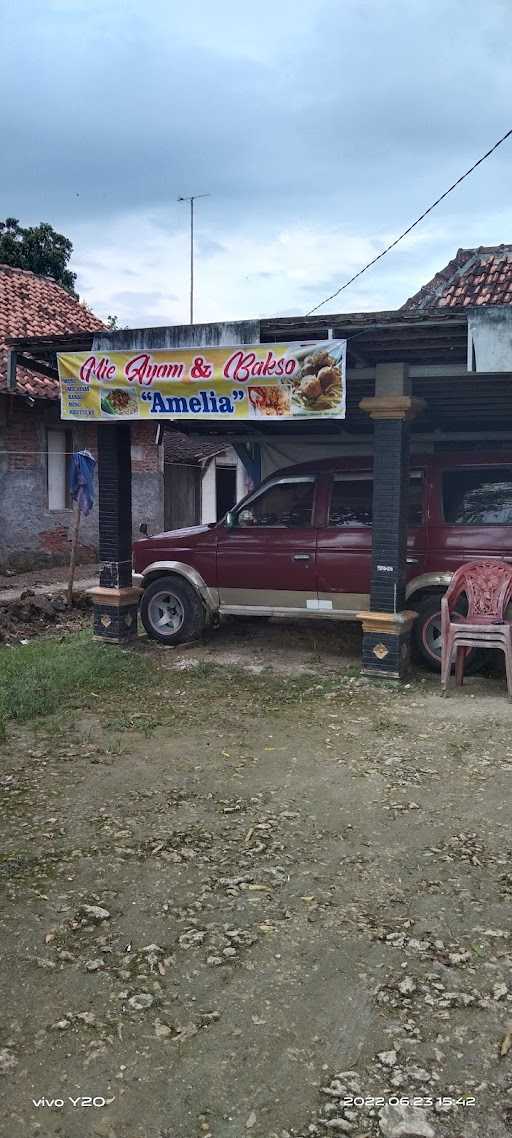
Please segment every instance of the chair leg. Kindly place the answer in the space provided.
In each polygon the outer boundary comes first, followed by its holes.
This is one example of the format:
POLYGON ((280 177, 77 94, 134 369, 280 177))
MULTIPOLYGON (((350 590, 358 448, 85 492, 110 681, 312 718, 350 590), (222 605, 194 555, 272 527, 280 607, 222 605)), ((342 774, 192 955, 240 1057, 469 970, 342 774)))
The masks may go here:
POLYGON ((512 638, 509 630, 509 633, 504 642, 503 648, 505 657, 505 661, 507 682, 508 696, 512 701, 512 638))
POLYGON ((442 649, 441 672, 441 685, 443 690, 443 694, 446 694, 450 675, 453 643, 449 633, 446 638, 446 642, 443 642, 442 649))
POLYGON ((464 677, 464 668, 466 653, 466 647, 458 647, 456 653, 455 676, 455 681, 457 686, 462 686, 464 677))

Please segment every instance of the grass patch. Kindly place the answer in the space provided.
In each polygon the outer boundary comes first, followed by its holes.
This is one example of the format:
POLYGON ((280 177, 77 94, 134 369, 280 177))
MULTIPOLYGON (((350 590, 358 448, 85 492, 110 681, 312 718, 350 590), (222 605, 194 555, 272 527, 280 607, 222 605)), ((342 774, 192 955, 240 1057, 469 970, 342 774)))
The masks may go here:
POLYGON ((118 687, 135 690, 141 683, 148 682, 154 670, 149 659, 115 646, 94 641, 90 632, 86 631, 58 640, 47 639, 23 646, 0 649, 0 737, 5 737, 6 724, 11 719, 24 722, 59 710, 72 700, 74 705, 84 705, 94 699, 100 709, 104 692, 113 692, 118 687))
POLYGON ((38 717, 51 717, 47 725, 57 732, 62 729, 62 712, 67 709, 67 732, 71 732, 74 716, 70 710, 93 709, 104 730, 122 733, 134 731, 149 737, 158 727, 170 729, 195 727, 213 720, 221 727, 233 717, 242 725, 245 714, 281 715, 289 708, 303 705, 317 709, 324 698, 335 695, 338 703, 350 696, 351 688, 342 682, 347 673, 320 678, 315 673, 281 677, 268 670, 256 675, 240 669, 202 660, 186 671, 169 669, 159 652, 128 649, 95 641, 87 630, 59 639, 36 640, 28 645, 0 649, 0 739, 5 736, 8 721, 28 722, 38 717))

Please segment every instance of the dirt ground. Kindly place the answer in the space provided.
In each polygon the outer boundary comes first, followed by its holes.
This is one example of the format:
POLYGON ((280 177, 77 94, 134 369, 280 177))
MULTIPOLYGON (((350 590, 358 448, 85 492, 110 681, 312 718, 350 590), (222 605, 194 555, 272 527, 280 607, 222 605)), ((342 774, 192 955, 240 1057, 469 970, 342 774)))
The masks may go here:
POLYGON ((200 647, 170 650, 147 644, 138 650, 154 664, 154 685, 127 705, 122 692, 103 698, 92 681, 86 707, 12 729, 2 747, 0 785, 2 844, 0 1134, 48 1138, 279 1138, 338 1134, 462 1138, 504 1138, 512 1132, 512 887, 511 854, 512 712, 501 677, 471 678, 463 689, 442 700, 437 679, 419 672, 405 688, 360 679, 358 633, 337 627, 227 624, 200 647))
MULTIPOLYGON (((12 591, 29 587, 34 588, 41 586, 66 585, 69 571, 67 566, 50 566, 23 573, 0 574, 0 600, 2 591, 12 591)), ((97 577, 98 568, 95 562, 76 566, 75 581, 79 581, 97 577)))
POLYGON ((16 645, 29 642, 49 631, 75 631, 90 624, 87 590, 97 583, 98 572, 96 565, 77 566, 74 581, 73 595, 74 601, 72 607, 67 603, 68 571, 65 567, 50 567, 22 574, 0 575, 0 644, 16 645))

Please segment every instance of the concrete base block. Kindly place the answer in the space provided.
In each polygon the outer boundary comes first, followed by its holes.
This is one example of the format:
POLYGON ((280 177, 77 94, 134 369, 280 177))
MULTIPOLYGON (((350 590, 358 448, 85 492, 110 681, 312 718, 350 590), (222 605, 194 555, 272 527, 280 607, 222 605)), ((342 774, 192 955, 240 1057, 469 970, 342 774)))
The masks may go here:
POLYGON ((104 640, 117 643, 125 643, 137 637, 138 601, 140 590, 136 588, 112 589, 99 587, 90 591, 93 602, 93 627, 95 636, 104 640))
POLYGON ((365 612, 357 614, 363 623, 362 674, 404 680, 410 672, 410 637, 412 625, 417 614, 409 609, 399 613, 365 612))

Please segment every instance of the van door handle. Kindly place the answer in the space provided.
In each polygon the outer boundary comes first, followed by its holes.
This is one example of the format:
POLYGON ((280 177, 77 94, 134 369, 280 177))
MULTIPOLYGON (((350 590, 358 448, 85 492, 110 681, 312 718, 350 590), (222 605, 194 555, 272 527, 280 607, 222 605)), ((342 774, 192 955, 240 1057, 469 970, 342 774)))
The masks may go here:
POLYGON ((406 562, 407 560, 407 564, 418 564, 419 562, 419 558, 407 557, 406 562))
POLYGON ((312 555, 309 553, 295 553, 292 558, 295 561, 305 561, 310 560, 312 555))

